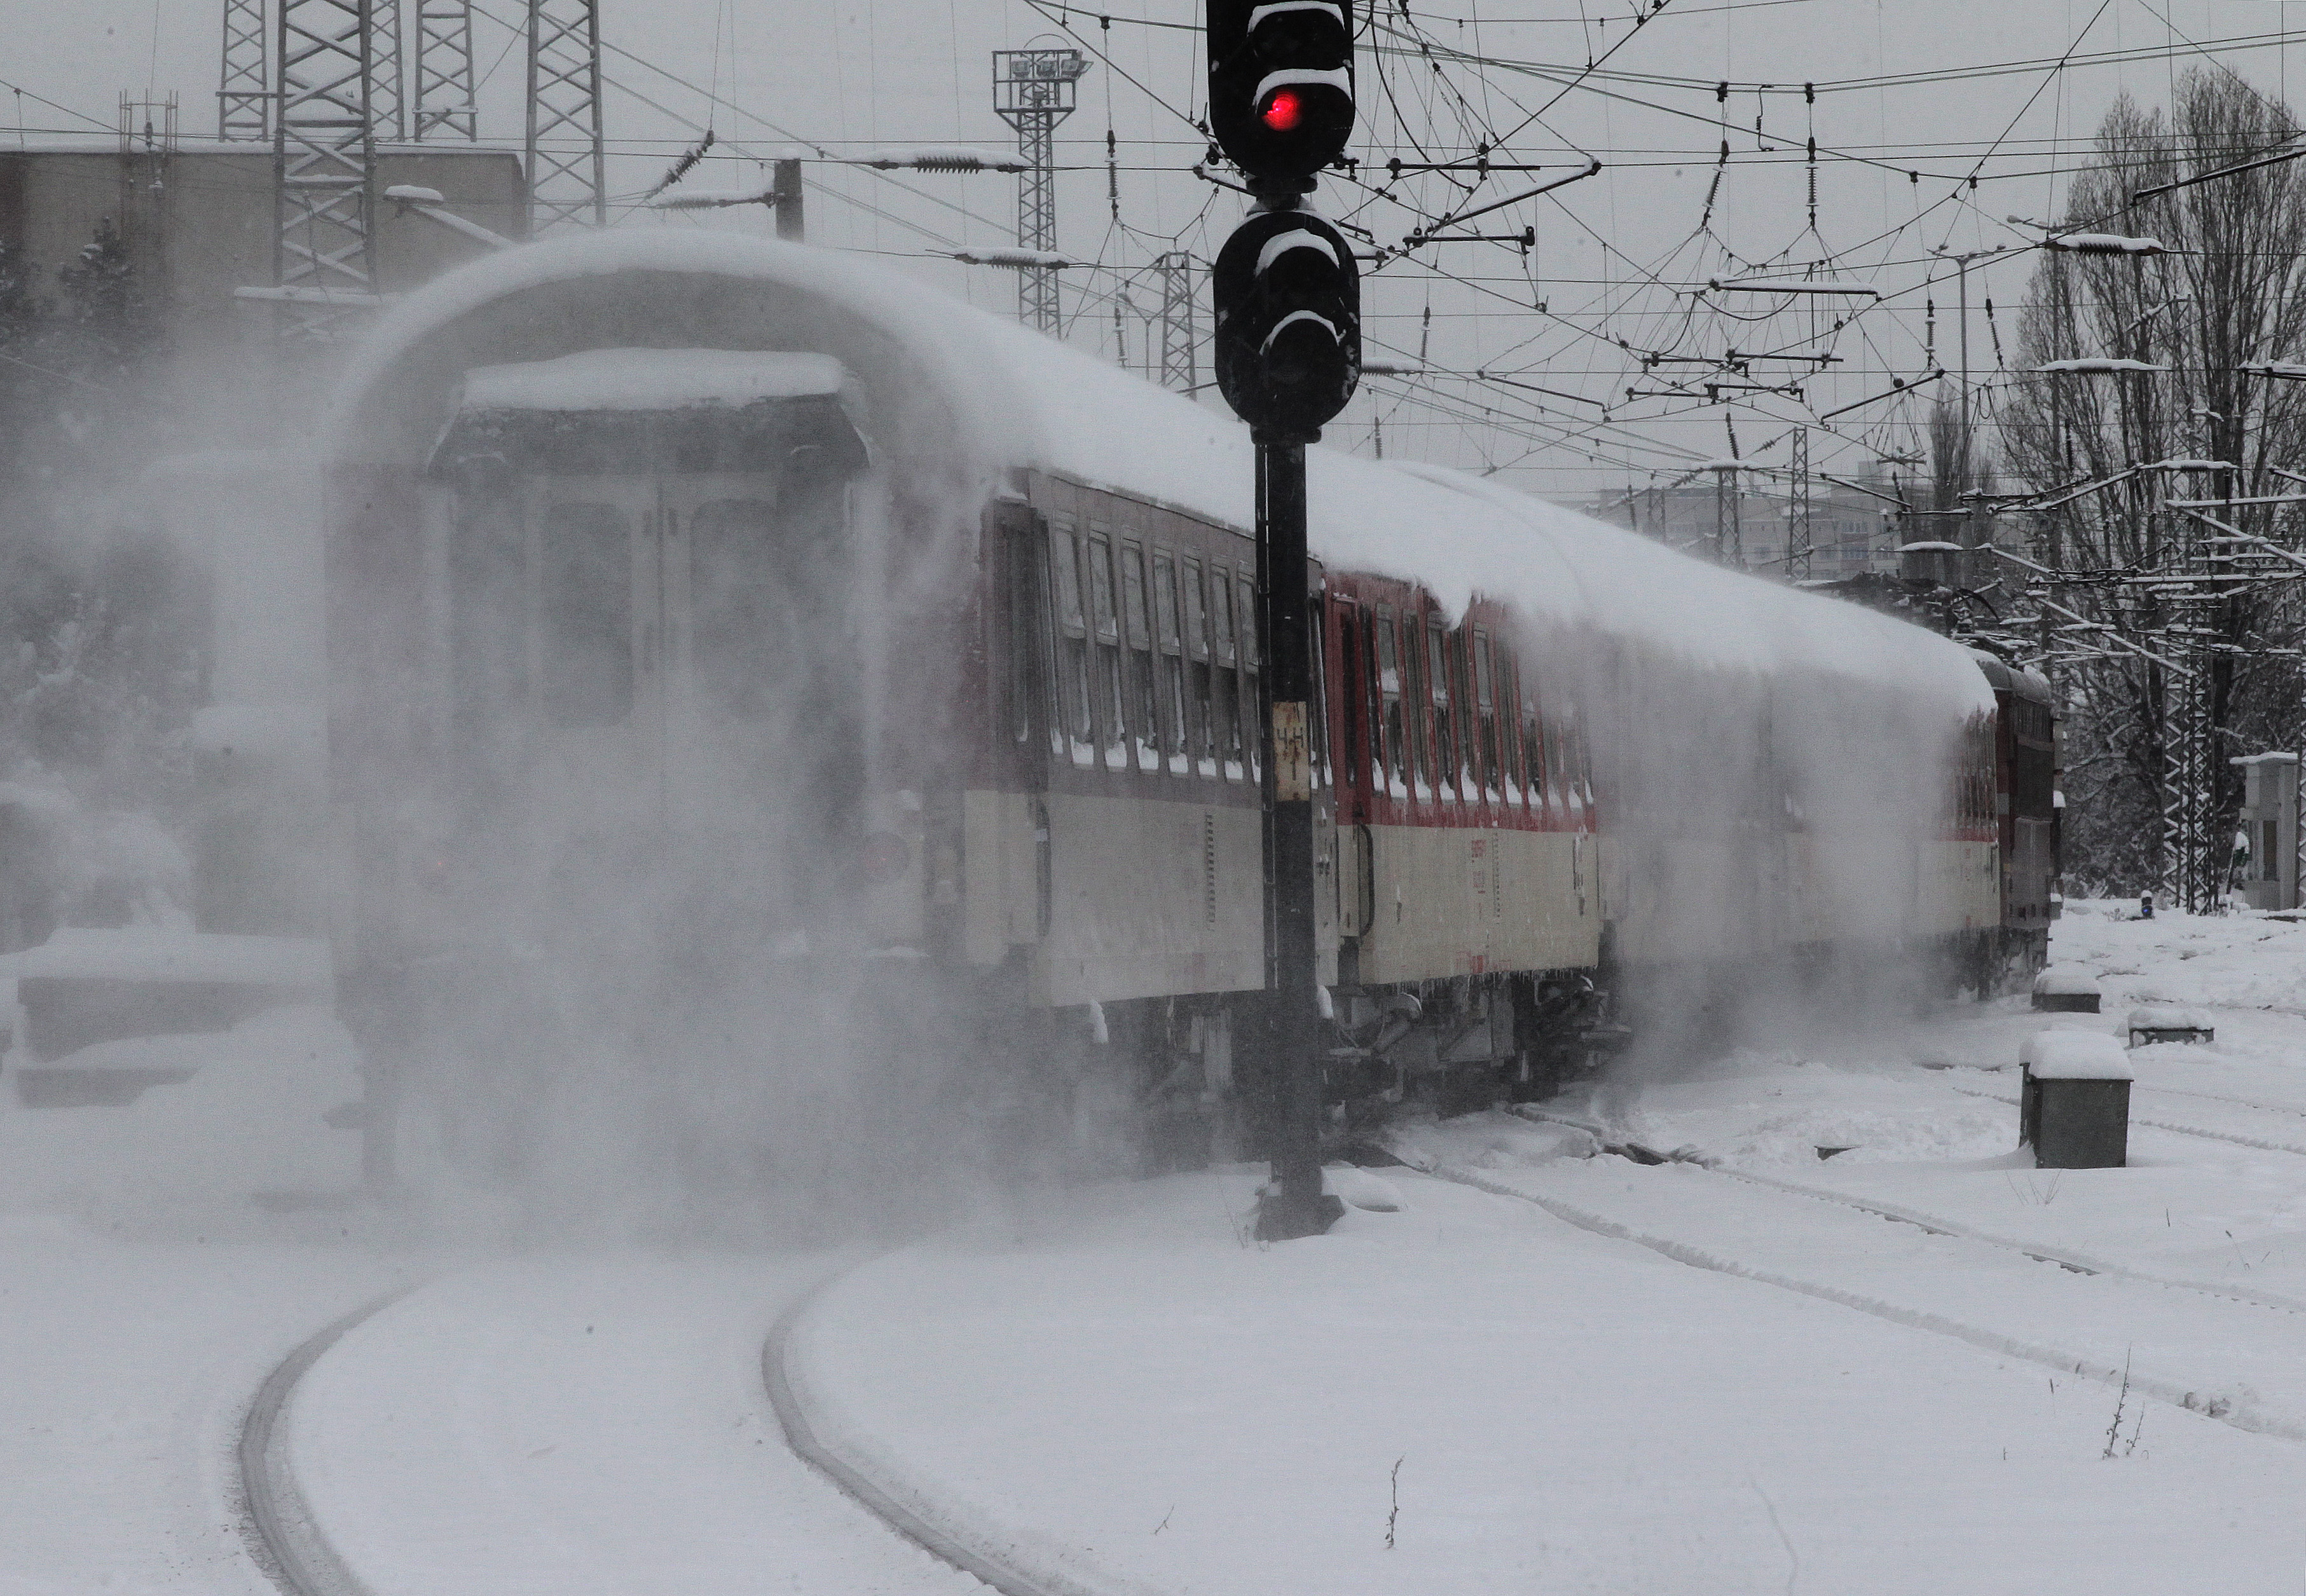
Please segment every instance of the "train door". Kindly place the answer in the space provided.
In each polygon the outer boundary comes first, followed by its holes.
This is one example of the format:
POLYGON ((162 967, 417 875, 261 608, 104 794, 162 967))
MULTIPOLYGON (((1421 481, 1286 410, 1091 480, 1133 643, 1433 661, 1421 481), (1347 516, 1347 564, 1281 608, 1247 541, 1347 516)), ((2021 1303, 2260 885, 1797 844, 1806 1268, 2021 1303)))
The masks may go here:
MULTIPOLYGON (((578 836, 653 834, 663 824, 662 788, 654 779, 662 721, 661 627, 655 552, 655 484, 646 474, 535 478, 523 495, 525 632, 534 711, 521 748, 498 749, 520 757, 512 807, 522 822, 578 836)), ((501 713, 507 706, 481 700, 469 681, 459 694, 459 709, 468 716, 501 713)), ((475 596, 471 575, 452 567, 452 603, 475 596)), ((475 521, 494 521, 499 513, 462 518, 468 533, 475 521)), ((467 625, 468 646, 491 646, 467 625)))
POLYGON ((847 562, 847 496, 841 482, 820 480, 805 461, 785 472, 670 474, 658 482, 655 598, 661 611, 659 766, 668 823, 711 869, 738 867, 790 906, 822 901, 858 815, 861 772, 847 562))

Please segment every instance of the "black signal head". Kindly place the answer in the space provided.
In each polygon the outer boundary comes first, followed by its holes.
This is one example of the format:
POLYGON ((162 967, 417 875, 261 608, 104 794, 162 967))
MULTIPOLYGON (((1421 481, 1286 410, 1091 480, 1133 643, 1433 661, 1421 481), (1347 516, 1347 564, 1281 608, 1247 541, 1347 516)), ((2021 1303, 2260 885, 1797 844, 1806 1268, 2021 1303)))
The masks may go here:
POLYGON ((1358 269, 1349 243, 1333 226, 1310 212, 1294 209, 1260 212, 1245 221, 1221 249, 1211 275, 1217 320, 1215 355, 1217 384, 1236 414, 1262 431, 1293 438, 1310 438, 1343 409, 1357 388, 1360 368, 1358 269))
POLYGON ((1354 0, 1208 0, 1210 127, 1218 145, 1260 190, 1294 191, 1343 154, 1355 119, 1353 55, 1354 0))

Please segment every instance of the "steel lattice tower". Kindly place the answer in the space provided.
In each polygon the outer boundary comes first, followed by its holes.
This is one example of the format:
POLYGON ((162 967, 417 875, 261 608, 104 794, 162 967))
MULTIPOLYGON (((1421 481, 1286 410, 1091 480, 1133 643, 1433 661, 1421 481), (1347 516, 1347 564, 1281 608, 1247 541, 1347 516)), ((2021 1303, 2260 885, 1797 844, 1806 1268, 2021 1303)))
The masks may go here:
POLYGON ((277 189, 276 279, 285 305, 284 332, 324 336, 353 310, 376 304, 371 231, 373 171, 372 0, 279 0, 278 43, 278 111, 274 131, 277 189))
POLYGON ((525 145, 531 198, 531 232, 534 235, 563 222, 592 226, 606 226, 607 202, 601 93, 602 79, 597 0, 529 0, 527 38, 527 122, 525 145))
POLYGON ((1741 569, 1744 564, 1738 465, 1726 462, 1716 467, 1716 511, 1715 553, 1718 563, 1741 569))
POLYGON ((1188 252, 1177 251, 1162 253, 1154 263, 1161 291, 1158 345, 1158 379, 1163 387, 1189 394, 1197 387, 1197 346, 1194 311, 1192 260, 1188 252))
POLYGON ((404 59, 401 0, 367 0, 370 69, 370 125, 374 141, 404 141, 408 134, 404 59))
MULTIPOLYGON (((1068 47, 994 52, 994 84, 996 111, 1015 129, 1025 170, 1020 175, 1017 239, 1021 249, 1047 252, 1055 251, 1055 199, 1054 179, 1054 130, 1077 106, 1076 84, 1088 70, 1088 61, 1080 50, 1068 47)), ((1020 318, 1023 322, 1054 337, 1061 329, 1058 285, 1054 269, 1027 265, 1020 269, 1020 318)))
POLYGON ((472 0, 417 0, 414 73, 415 90, 411 132, 417 141, 436 134, 471 141, 478 139, 472 35, 472 0))
POLYGON ((271 89, 267 43, 267 0, 225 0, 218 100, 218 137, 227 141, 262 141, 272 133, 271 89))
POLYGON ((1813 515, 1807 428, 1796 427, 1790 437, 1791 493, 1786 558, 1787 580, 1798 584, 1810 579, 1813 548, 1813 515))

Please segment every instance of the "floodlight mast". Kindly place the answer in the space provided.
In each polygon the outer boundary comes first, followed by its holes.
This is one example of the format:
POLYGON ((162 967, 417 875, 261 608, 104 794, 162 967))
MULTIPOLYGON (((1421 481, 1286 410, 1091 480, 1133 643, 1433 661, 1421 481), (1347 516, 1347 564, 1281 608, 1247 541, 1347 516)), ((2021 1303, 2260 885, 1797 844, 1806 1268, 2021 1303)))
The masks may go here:
MULTIPOLYGON (((1056 250, 1054 131, 1077 107, 1077 83, 1089 68, 1086 55, 1072 47, 1029 48, 994 52, 993 81, 996 112, 1016 130, 1022 168, 1019 188, 1018 249, 1054 255, 1056 250)), ((1028 269, 1020 274, 1020 320, 1053 337, 1061 330, 1061 318, 1057 280, 1051 271, 1028 269)))

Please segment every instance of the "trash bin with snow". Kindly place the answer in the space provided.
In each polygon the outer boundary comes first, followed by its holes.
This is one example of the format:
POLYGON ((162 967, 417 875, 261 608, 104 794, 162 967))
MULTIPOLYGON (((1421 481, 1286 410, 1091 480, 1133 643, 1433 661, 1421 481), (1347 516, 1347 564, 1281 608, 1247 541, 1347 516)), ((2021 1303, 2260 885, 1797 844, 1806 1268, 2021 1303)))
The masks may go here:
POLYGON ((2126 1165, 2127 1114, 2133 1072, 2122 1045, 2112 1036, 2094 1031, 2050 1028, 2029 1035, 2021 1048, 2020 1141, 2034 1148, 2037 1167, 2062 1169, 2121 1167, 2126 1165))
POLYGON ((2096 979, 2080 970, 2054 967, 2040 971, 2032 984, 2032 1008, 2038 1011, 2097 1013, 2100 1008, 2100 988, 2096 979))
POLYGON ((2168 1042, 2206 1045, 2215 1039, 2215 1028, 2208 1016, 2197 1010, 2170 1005, 2154 1004, 2132 1009, 2126 1022, 2130 1047, 2168 1042))

